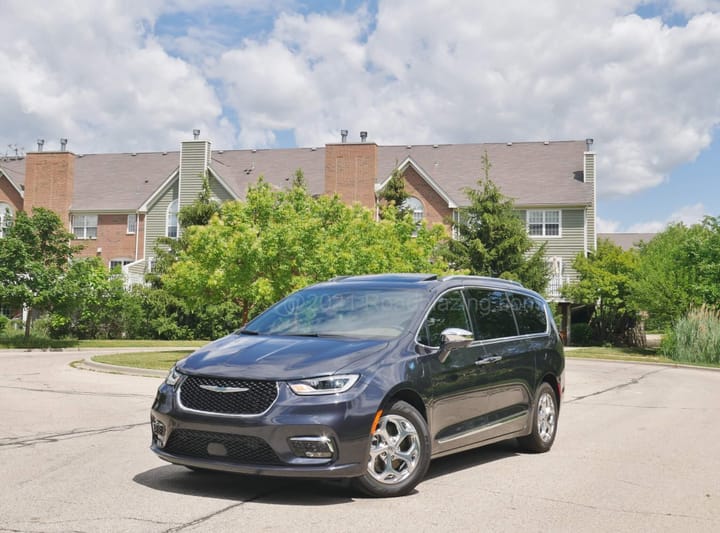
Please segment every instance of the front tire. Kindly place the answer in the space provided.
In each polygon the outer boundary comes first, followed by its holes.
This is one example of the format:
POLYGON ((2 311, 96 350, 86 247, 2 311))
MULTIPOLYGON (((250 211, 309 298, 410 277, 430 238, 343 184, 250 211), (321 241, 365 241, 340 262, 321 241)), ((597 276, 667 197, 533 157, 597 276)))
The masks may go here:
POLYGON ((550 384, 543 382, 537 390, 532 412, 532 430, 529 435, 518 439, 521 447, 530 452, 535 453, 543 453, 550 450, 554 442, 557 431, 558 413, 558 408, 557 397, 554 390, 550 384))
POLYGON ((379 421, 376 430, 370 438, 370 452, 366 471, 364 475, 353 480, 355 487, 367 495, 375 497, 393 497, 408 494, 424 477, 430 464, 430 438, 426 422, 420 413, 411 405, 402 401, 398 401, 385 411, 379 421))

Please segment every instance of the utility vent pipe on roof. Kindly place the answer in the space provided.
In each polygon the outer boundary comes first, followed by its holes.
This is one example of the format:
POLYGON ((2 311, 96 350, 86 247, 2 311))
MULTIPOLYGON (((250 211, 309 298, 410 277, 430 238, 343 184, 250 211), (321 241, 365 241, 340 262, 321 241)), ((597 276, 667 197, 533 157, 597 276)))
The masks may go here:
POLYGON ((361 142, 364 143, 366 142, 367 138, 367 131, 361 131, 360 134, 361 142))
POLYGON ((593 143, 594 143, 594 139, 590 138, 586 138, 585 143, 586 141, 586 151, 591 151, 593 143))
POLYGON ((65 152, 67 148, 67 144, 68 140, 67 138, 61 138, 60 141, 60 150, 61 152, 65 152))
POLYGON ((341 141, 342 143, 346 143, 347 142, 348 130, 344 129, 343 129, 340 131, 341 135, 341 141))
POLYGON ((38 139, 37 142, 38 152, 42 152, 45 141, 44 139, 38 139))
POLYGON ((193 129, 193 134, 194 140, 198 140, 199 139, 200 131, 199 129, 193 129))

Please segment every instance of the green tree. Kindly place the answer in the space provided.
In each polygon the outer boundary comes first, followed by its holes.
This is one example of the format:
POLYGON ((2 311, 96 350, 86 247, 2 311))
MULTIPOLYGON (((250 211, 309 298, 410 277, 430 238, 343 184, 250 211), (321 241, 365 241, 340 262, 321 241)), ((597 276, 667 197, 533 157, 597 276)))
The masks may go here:
POLYGON ((447 264, 433 255, 445 235, 442 226, 417 228, 410 219, 398 218, 395 208, 388 209, 386 220, 374 221, 374 213, 360 206, 347 206, 337 197, 312 198, 302 186, 278 192, 261 179, 249 189, 244 202, 229 202, 223 205, 219 216, 212 219, 208 225, 190 227, 186 232, 187 246, 179 252, 178 260, 163 277, 164 286, 171 292, 185 299, 192 308, 231 302, 241 322, 245 322, 288 293, 311 283, 342 275, 388 272, 446 272, 447 264))
POLYGON ((457 238, 448 242, 446 257, 452 267, 466 270, 475 275, 498 277, 520 281, 527 287, 540 292, 544 291, 549 280, 549 274, 544 255, 544 244, 533 251, 533 242, 528 235, 524 223, 518 216, 512 200, 504 196, 490 178, 491 164, 486 152, 482 159, 484 178, 479 180, 477 189, 466 189, 465 193, 470 201, 470 205, 459 212, 459 221, 453 222, 457 238))
POLYGON ((70 260, 81 247, 69 244, 74 236, 66 231, 61 220, 53 211, 43 208, 34 208, 31 217, 22 211, 18 212, 13 224, 6 230, 4 238, 0 239, 0 300, 15 307, 22 307, 28 309, 28 319, 25 325, 25 335, 29 338, 33 313, 51 310, 58 292, 60 291, 70 264, 70 260))
POLYGON ((52 298, 54 302, 52 315, 50 317, 51 333, 55 336, 71 335, 80 339, 95 338, 119 338, 126 332, 127 308, 128 300, 119 266, 113 271, 109 271, 99 257, 73 260, 61 283, 56 286, 52 298))
POLYGON ((397 162, 390 178, 385 186, 380 192, 378 196, 381 201, 381 217, 385 218, 385 212, 388 206, 394 206, 400 216, 404 216, 408 210, 407 209, 405 203, 411 195, 406 191, 405 180, 399 169, 397 162))
POLYGON ((704 304, 714 306, 720 305, 720 224, 720 218, 706 217, 702 223, 688 227, 680 223, 671 225, 648 242, 640 246, 640 261, 637 278, 634 288, 633 297, 638 307, 648 312, 650 326, 656 328, 667 328, 676 320, 684 316, 694 307, 699 307, 704 304))
POLYGON ((304 176, 302 169, 298 168, 295 173, 293 178, 292 185, 293 188, 299 188, 307 190, 307 182, 304 176))
POLYGON ((638 311, 632 300, 632 288, 637 275, 638 261, 637 251, 632 250, 626 251, 605 239, 600 239, 598 243, 597 252, 587 257, 580 253, 573 263, 573 267, 579 274, 579 281, 563 287, 563 295, 574 302, 593 306, 594 310, 590 322, 594 339, 600 342, 610 342, 616 344, 635 344, 631 331, 637 325, 638 311))

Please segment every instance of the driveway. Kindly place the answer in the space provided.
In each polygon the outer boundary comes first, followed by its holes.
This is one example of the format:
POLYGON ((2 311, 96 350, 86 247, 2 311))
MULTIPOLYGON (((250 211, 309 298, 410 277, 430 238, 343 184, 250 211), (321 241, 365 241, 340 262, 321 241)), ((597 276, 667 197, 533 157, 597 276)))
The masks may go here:
POLYGON ((386 529, 393 531, 720 531, 720 372, 639 364, 568 360, 568 390, 561 412, 559 433, 552 452, 541 455, 520 454, 513 441, 433 461, 428 477, 413 494, 402 499, 380 500, 358 497, 340 483, 200 474, 159 461, 149 450, 148 410, 160 379, 102 373, 72 368, 68 363, 87 353, 0 351, 0 531, 123 531, 151 532, 230 531, 363 531, 386 529))

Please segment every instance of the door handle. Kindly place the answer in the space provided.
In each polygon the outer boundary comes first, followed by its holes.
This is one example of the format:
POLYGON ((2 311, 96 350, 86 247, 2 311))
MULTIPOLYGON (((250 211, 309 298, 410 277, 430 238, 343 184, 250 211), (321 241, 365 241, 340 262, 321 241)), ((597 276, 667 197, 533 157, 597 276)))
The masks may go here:
POLYGON ((476 360, 475 365, 480 366, 490 364, 501 361, 502 360, 502 356, 490 356, 488 357, 476 360))

